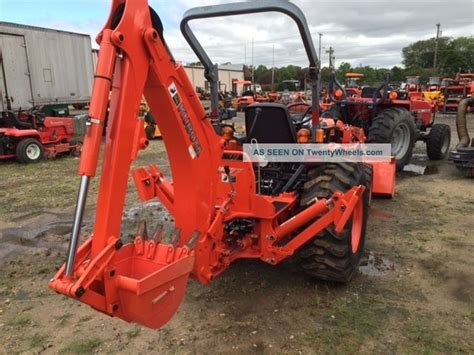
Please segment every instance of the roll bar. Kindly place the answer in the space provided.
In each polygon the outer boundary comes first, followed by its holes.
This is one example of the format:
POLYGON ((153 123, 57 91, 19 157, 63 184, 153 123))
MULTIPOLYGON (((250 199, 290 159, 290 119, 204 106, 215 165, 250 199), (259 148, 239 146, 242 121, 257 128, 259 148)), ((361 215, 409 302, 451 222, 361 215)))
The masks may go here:
POLYGON ((319 66, 318 60, 306 19, 301 9, 292 3, 286 0, 261 0, 257 1, 232 3, 210 6, 197 7, 188 10, 184 15, 180 25, 181 31, 184 37, 204 67, 205 71, 205 77, 210 82, 211 98, 211 108, 213 117, 217 117, 218 113, 218 65, 213 63, 194 34, 188 24, 190 20, 219 17, 267 12, 279 12, 287 15, 295 21, 303 41, 304 47, 309 60, 309 75, 312 81, 312 99, 314 112, 319 105, 319 90, 318 86, 319 66))

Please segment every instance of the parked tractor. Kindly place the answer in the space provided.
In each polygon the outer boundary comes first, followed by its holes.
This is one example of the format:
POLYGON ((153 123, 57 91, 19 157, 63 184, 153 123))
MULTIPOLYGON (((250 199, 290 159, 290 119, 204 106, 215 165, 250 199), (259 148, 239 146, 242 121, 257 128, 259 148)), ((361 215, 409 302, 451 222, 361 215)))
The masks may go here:
POLYGON ((415 94, 416 96, 416 93, 421 93, 422 89, 422 86, 420 82, 420 76, 407 76, 406 78, 406 82, 405 91, 409 93, 409 95, 415 94))
POLYGON ((442 82, 440 77, 430 77, 428 82, 425 87, 422 93, 425 100, 427 100, 432 102, 437 105, 438 109, 439 110, 443 110, 442 109, 444 105, 444 97, 442 93, 441 84, 442 82))
POLYGON ((152 140, 157 138, 161 138, 161 133, 157 125, 149 107, 144 97, 142 97, 139 108, 139 118, 143 120, 144 122, 145 135, 148 140, 152 140))
MULTIPOLYGON (((162 22, 145 0, 114 0, 110 16, 98 37, 100 48, 89 114, 93 119, 86 135, 79 170, 81 180, 66 263, 48 283, 55 291, 82 302, 105 314, 156 329, 169 321, 181 303, 190 275, 202 284, 208 284, 238 259, 258 259, 273 266, 295 255, 303 273, 319 279, 348 283, 356 273, 364 249, 370 197, 376 194, 394 196, 395 162, 361 163, 270 163, 265 166, 243 160, 242 144, 247 142, 304 144, 310 142, 365 142, 364 130, 340 119, 320 119, 317 108, 302 114, 299 118, 290 116, 286 106, 276 103, 255 103, 245 111, 246 137, 237 140, 227 128, 220 136, 204 110, 182 65, 174 60, 164 38, 162 22), (148 146, 141 121, 135 115, 142 94, 146 97, 162 135, 170 163, 172 181, 155 165, 133 169, 132 174, 138 194, 144 202, 157 197, 173 217, 176 232, 165 238, 162 225, 156 225, 150 234, 141 222, 133 242, 121 240, 121 224, 131 164, 139 152, 148 146), (78 243, 89 185, 96 171, 110 88, 112 93, 109 125, 107 131, 93 232, 78 249, 78 243)), ((218 113, 218 71, 188 25, 191 20, 274 11, 288 15, 296 22, 308 59, 313 88, 313 105, 318 105, 318 59, 304 14, 293 4, 284 0, 263 0, 194 8, 186 11, 180 29, 204 67, 211 91, 211 115, 218 113)))
POLYGON ((364 74, 360 73, 358 73, 348 72, 347 74, 346 72, 344 86, 346 93, 347 96, 353 96, 360 97, 362 87, 360 83, 360 80, 364 78, 364 74))
POLYGON ((457 112, 459 103, 463 99, 471 96, 474 91, 474 79, 473 81, 474 74, 457 74, 454 79, 445 79, 445 85, 442 90, 445 100, 443 108, 443 113, 450 113, 457 112))
POLYGON ((286 105, 294 103, 304 102, 306 99, 306 93, 301 90, 301 81, 293 79, 291 80, 283 80, 280 86, 282 90, 280 93, 280 98, 278 102, 286 105))
POLYGON ((243 85, 242 94, 232 100, 232 107, 239 111, 243 111, 247 107, 252 104, 256 102, 267 102, 269 101, 268 97, 262 95, 262 91, 260 85, 255 84, 248 80, 234 80, 232 86, 243 85), (259 90, 257 92, 257 85, 259 90))
POLYGON ((436 106, 418 95, 413 95, 405 91, 397 91, 390 88, 389 81, 389 75, 387 75, 383 84, 379 87, 363 87, 360 97, 348 96, 345 89, 336 79, 335 73, 331 73, 329 92, 332 102, 336 103, 322 114, 327 117, 341 117, 350 124, 364 128, 369 143, 390 143, 392 147, 392 153, 396 158, 398 171, 402 170, 411 158, 414 145, 418 140, 426 143, 428 157, 433 160, 442 160, 448 155, 450 141, 450 126, 445 124, 435 124, 435 118, 436 106))
POLYGON ((67 117, 53 117, 45 116, 41 110, 37 108, 26 112, 19 112, 7 111, 1 112, 0 123, 0 160, 16 158, 21 163, 34 163, 39 161, 44 158, 53 158, 59 154, 69 153, 75 156, 79 156, 82 149, 82 144, 80 135, 84 133, 84 129, 85 123, 78 119, 67 117))

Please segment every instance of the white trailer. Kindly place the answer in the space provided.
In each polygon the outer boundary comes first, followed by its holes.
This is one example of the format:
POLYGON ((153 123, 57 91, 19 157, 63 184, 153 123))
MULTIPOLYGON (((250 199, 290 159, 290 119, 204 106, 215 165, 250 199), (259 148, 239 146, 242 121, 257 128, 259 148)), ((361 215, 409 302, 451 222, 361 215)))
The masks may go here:
POLYGON ((54 104, 85 104, 89 102, 91 93, 93 77, 93 68, 91 44, 91 40, 89 35, 4 22, 0 22, 0 111, 26 109, 39 105, 54 104))

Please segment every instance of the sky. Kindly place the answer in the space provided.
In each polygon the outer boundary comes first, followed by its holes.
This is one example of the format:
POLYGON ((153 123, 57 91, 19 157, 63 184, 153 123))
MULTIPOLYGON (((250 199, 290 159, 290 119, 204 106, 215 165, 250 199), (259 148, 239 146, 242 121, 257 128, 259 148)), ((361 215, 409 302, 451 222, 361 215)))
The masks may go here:
MULTIPOLYGON (((474 36, 474 0, 330 0, 293 0, 304 12, 312 35, 315 48, 319 45, 319 33, 323 33, 322 40, 322 63, 327 66, 329 45, 335 49, 336 65, 348 61, 352 66, 369 65, 376 67, 389 67, 402 64, 401 49, 415 41, 435 37, 437 23, 441 23, 442 36, 474 36)), ((308 62, 296 26, 289 17, 282 14, 270 13, 236 16, 219 19, 195 20, 189 24, 213 61, 219 63, 229 62, 271 66, 281 67, 290 64, 306 66, 308 62)), ((96 48, 94 39, 108 16, 111 0, 0 0, 0 21, 5 21, 90 34, 96 48)), ((149 0, 150 4, 160 16, 164 26, 164 37, 176 59, 186 63, 198 61, 181 34, 179 27, 182 16, 187 9, 198 6, 229 2, 233 0, 149 0)))

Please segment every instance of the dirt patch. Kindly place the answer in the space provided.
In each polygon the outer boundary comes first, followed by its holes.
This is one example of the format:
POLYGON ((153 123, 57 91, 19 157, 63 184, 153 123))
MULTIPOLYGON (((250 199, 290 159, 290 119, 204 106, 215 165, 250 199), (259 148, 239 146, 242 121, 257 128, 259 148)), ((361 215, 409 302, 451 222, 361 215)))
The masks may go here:
MULTIPOLYGON (((471 234, 474 229, 474 192, 472 181, 461 177, 454 167, 446 162, 430 162, 425 157, 424 145, 418 143, 412 164, 427 166, 433 174, 401 173, 398 178, 397 195, 393 200, 374 200, 368 227, 366 251, 360 272, 349 285, 336 285, 313 281, 298 273, 290 261, 274 267, 255 261, 239 261, 207 287, 191 281, 184 302, 171 322, 157 332, 99 314, 87 306, 55 294, 47 288, 47 282, 64 261, 78 180, 75 174, 78 160, 67 158, 27 167, 11 163, 0 166, 0 219, 0 353, 145 353, 265 353, 469 353, 474 351, 474 241, 471 234)), ((140 207, 131 179, 122 231, 124 240, 133 236, 140 220, 146 220, 150 232, 159 224, 173 225, 163 206, 152 202, 140 207)), ((157 162, 165 165, 163 142, 153 141, 149 149, 142 153, 134 166, 157 162)), ((85 235, 92 230, 96 185, 94 185, 83 230, 85 235)), ((454 143, 454 118, 444 118, 452 126, 454 143)))

